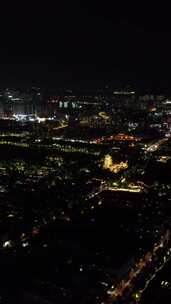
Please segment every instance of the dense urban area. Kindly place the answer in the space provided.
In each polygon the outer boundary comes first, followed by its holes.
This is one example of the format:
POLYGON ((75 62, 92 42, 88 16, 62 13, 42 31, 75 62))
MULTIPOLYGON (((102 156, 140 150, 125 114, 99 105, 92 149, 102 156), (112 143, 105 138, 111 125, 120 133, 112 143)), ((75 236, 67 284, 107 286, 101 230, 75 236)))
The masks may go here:
POLYGON ((0 303, 45 304, 154 304, 169 303, 171 298, 171 133, 171 97, 153 94, 141 94, 129 87, 124 89, 105 88, 93 90, 69 89, 42 89, 34 87, 18 89, 5 88, 0 90, 0 228, 0 303))

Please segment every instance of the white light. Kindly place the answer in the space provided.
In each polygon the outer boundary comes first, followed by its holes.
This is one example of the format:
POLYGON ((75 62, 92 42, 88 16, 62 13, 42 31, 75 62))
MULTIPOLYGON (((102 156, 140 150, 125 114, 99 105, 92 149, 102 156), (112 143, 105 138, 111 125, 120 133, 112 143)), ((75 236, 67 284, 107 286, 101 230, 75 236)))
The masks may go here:
POLYGON ((40 123, 41 122, 45 122, 46 120, 46 118, 43 118, 37 117, 38 122, 40 123))
POLYGON ((26 242, 22 244, 22 247, 26 247, 30 244, 27 242, 26 242))
POLYGON ((10 239, 9 241, 5 241, 3 244, 4 249, 5 248, 9 248, 12 247, 12 244, 10 239))

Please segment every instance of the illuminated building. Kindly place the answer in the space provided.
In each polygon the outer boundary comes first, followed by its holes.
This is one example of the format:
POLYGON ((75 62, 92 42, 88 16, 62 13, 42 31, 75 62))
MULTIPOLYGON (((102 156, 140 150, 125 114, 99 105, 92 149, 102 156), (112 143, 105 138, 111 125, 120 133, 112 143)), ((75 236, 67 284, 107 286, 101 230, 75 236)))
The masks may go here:
POLYGON ((106 155, 104 161, 103 169, 104 168, 105 169, 109 169, 113 164, 112 157, 110 155, 106 155))
POLYGON ((133 136, 125 134, 119 133, 119 134, 112 138, 110 138, 118 141, 139 141, 142 139, 139 137, 133 136))
POLYGON ((128 162, 126 161, 127 162, 122 162, 114 164, 113 163, 112 157, 110 155, 106 155, 104 161, 103 167, 104 169, 108 169, 112 172, 114 173, 118 173, 120 170, 127 169, 128 167, 128 162))

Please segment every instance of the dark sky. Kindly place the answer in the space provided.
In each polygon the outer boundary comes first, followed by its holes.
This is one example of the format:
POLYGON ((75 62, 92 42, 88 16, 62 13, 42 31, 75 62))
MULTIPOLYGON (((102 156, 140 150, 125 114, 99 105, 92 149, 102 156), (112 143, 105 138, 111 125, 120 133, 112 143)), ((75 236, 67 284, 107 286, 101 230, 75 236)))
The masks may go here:
POLYGON ((43 3, 25 1, 1 6, 0 15, 0 82, 4 85, 36 84, 53 86, 74 85, 92 86, 110 84, 115 86, 130 83, 151 89, 167 90, 171 89, 171 30, 170 9, 160 2, 160 7, 155 4, 146 4, 142 1, 133 2, 129 1, 84 1, 64 0, 52 2, 50 0, 43 3))

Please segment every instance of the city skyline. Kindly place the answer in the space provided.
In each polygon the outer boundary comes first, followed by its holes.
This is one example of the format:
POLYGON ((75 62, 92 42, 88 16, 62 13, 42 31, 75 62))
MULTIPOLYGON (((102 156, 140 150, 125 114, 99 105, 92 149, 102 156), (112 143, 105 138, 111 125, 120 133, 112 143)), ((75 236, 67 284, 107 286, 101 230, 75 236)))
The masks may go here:
POLYGON ((130 304, 169 303, 171 296, 171 119, 171 38, 170 9, 163 3, 158 4, 122 1, 76 1, 62 0, 53 2, 23 1, 2 4, 0 12, 0 266, 1 270, 0 283, 0 303, 13 304, 130 304))

